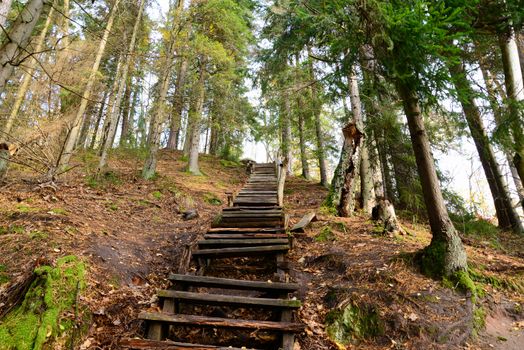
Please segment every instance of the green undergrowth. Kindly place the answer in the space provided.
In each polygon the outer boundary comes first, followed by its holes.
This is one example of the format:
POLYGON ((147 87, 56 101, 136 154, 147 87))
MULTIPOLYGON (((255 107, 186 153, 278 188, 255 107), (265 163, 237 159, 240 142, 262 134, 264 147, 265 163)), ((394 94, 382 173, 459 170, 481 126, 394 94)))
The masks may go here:
POLYGON ((315 241, 320 242, 325 242, 337 240, 330 226, 324 226, 320 231, 315 237, 315 241))
POLYGON ((222 166, 226 168, 234 168, 242 166, 243 165, 239 162, 231 160, 224 159, 220 159, 220 161, 219 161, 222 166))
POLYGON ((213 205, 218 206, 222 205, 222 201, 213 194, 211 193, 205 193, 204 195, 204 199, 206 203, 213 205))
POLYGON ((363 340, 370 339, 382 334, 384 328, 378 312, 375 308, 367 306, 359 305, 355 303, 349 303, 348 305, 331 311, 326 315, 326 330, 329 337, 342 348, 350 344, 358 343, 363 340))
POLYGON ((513 291, 519 293, 524 293, 524 278, 522 275, 515 277, 506 276, 500 275, 496 276, 489 274, 483 273, 479 268, 470 267, 468 270, 472 280, 477 283, 485 285, 489 285, 496 289, 501 290, 513 291))
POLYGON ((63 342, 74 329, 75 323, 74 319, 77 315, 78 310, 77 299, 85 287, 85 265, 75 256, 67 256, 57 260, 56 267, 44 266, 36 268, 34 272, 35 278, 26 294, 22 303, 7 314, 0 324, 0 349, 35 350, 56 348, 52 345, 57 341, 63 342))

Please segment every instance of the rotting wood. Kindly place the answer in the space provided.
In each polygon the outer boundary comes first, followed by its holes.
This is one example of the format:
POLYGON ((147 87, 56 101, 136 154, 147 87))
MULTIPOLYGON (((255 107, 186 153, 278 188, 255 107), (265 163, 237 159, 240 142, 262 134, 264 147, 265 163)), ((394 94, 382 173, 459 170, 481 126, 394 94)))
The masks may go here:
POLYGON ((187 275, 173 274, 169 276, 169 280, 177 282, 181 284, 186 284, 194 286, 217 288, 223 288, 243 290, 270 291, 274 291, 290 293, 297 291, 299 289, 299 285, 295 283, 290 283, 270 282, 262 281, 242 280, 222 278, 206 276, 197 276, 187 275))
POLYGON ((199 326, 223 328, 248 329, 253 329, 280 332, 300 332, 305 328, 302 324, 290 322, 283 322, 267 321, 253 320, 231 319, 216 317, 179 314, 170 314, 154 312, 141 312, 138 317, 144 320, 191 326, 199 326))
POLYGON ((293 309, 299 308, 301 304, 300 300, 286 299, 254 298, 254 297, 239 296, 190 292, 170 290, 162 290, 158 292, 158 296, 167 300, 171 299, 180 300, 190 304, 221 305, 235 305, 257 307, 293 309))
POLYGON ((194 251, 192 255, 199 257, 206 257, 223 258, 227 257, 248 256, 252 256, 270 254, 282 254, 282 252, 287 252, 289 249, 289 245, 275 245, 271 246, 232 248, 210 249, 205 249, 194 251))
POLYGON ((250 348, 244 347, 240 348, 226 347, 212 345, 192 344, 168 341, 159 341, 144 339, 122 339, 119 344, 122 348, 126 349, 145 350, 184 350, 256 350, 250 348))
POLYGON ((316 220, 316 212, 312 211, 303 216, 301 220, 291 228, 291 232, 304 232, 304 228, 309 225, 309 223, 316 220))

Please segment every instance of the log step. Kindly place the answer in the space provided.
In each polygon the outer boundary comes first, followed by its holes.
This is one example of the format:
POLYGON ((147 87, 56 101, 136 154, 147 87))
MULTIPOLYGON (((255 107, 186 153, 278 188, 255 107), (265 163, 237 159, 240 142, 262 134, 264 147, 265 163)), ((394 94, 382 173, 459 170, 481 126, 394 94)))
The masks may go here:
POLYGON ((290 293, 297 291, 299 289, 299 285, 295 283, 267 282, 263 281, 258 281, 242 280, 222 278, 206 276, 197 276, 177 274, 171 274, 168 279, 173 282, 184 285, 197 287, 220 288, 240 290, 249 290, 265 292, 290 293))
POLYGON ((286 309, 295 309, 300 308, 301 304, 300 300, 284 299, 258 298, 254 297, 239 296, 215 294, 201 293, 171 290, 160 290, 157 297, 165 299, 167 298, 182 301, 188 304, 196 304, 218 306, 222 305, 233 306, 231 305, 238 306, 286 309))
POLYGON ((223 211, 222 216, 223 217, 237 217, 254 216, 265 217, 278 216, 282 216, 283 212, 280 210, 240 210, 238 211, 223 211))
POLYGON ((122 339, 119 344, 121 348, 125 349, 144 350, 254 350, 256 349, 244 347, 240 348, 234 347, 230 347, 211 345, 193 344, 168 341, 161 341, 146 339, 134 339, 129 338, 125 339, 122 339))
POLYGON ((247 228, 227 227, 219 227, 215 228, 208 229, 208 233, 212 234, 217 233, 242 233, 240 234, 249 233, 280 233, 285 232, 285 228, 247 228))
POLYGON ((283 245, 276 245, 268 246, 252 247, 230 248, 211 249, 207 249, 197 250, 192 253, 193 256, 205 258, 216 258, 239 257, 247 257, 260 255, 273 254, 282 254, 287 252, 290 248, 288 244, 283 245))
POLYGON ((208 239, 202 240, 198 242, 199 247, 220 247, 256 246, 271 245, 288 244, 289 240, 286 238, 272 238, 250 239, 224 239, 208 239))
POLYGON ((198 326, 208 327, 259 330, 272 331, 284 333, 296 333, 300 332, 305 328, 302 324, 290 322, 282 322, 268 321, 250 320, 232 319, 215 317, 178 314, 161 313, 155 312, 141 312, 139 315, 139 319, 156 322, 166 323, 175 325, 198 326))
POLYGON ((208 234, 204 235, 204 239, 208 240, 211 239, 227 240, 228 239, 242 240, 247 239, 266 239, 266 240, 270 239, 285 238, 289 238, 288 234, 282 234, 260 233, 235 233, 229 234, 220 233, 216 234, 208 234))
POLYGON ((243 206, 239 206, 237 207, 229 207, 223 208, 223 212, 230 211, 249 211, 253 210, 258 211, 278 211, 282 211, 282 207, 278 206, 274 206, 260 207, 262 206, 255 207, 243 206))

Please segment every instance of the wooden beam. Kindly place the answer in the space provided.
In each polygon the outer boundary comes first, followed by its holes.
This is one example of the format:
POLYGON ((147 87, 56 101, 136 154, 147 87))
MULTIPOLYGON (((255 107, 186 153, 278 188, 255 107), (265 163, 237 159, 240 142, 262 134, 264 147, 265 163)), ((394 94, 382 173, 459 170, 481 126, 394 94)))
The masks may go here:
POLYGON ((290 283, 270 282, 262 281, 242 280, 204 276, 198 276, 175 274, 170 274, 169 280, 174 282, 198 287, 221 288, 241 290, 252 290, 266 292, 278 292, 291 293, 297 291, 300 286, 296 283, 290 283))
POLYGON ((231 319, 215 317, 180 314, 170 314, 154 312, 141 312, 138 318, 149 321, 163 322, 176 325, 198 326, 224 328, 243 329, 251 329, 280 332, 302 332, 304 328, 303 324, 288 322, 262 321, 258 320, 251 320, 231 319))

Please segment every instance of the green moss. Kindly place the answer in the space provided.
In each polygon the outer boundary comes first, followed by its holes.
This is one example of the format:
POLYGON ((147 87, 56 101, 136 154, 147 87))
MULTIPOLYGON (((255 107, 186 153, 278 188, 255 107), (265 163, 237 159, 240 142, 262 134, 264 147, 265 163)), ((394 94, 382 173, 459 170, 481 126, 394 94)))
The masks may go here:
POLYGON ((103 188, 120 185, 122 181, 118 175, 113 171, 104 171, 106 172, 99 173, 92 175, 87 176, 85 181, 88 186, 92 188, 103 188))
POLYGON ((67 213, 68 212, 64 209, 60 208, 54 208, 49 211, 52 213, 58 215, 66 215, 67 213))
POLYGON ((150 194, 156 199, 159 200, 163 197, 163 194, 159 191, 155 191, 150 194))
POLYGON ((208 203, 212 205, 218 206, 222 205, 222 201, 213 194, 211 193, 206 193, 204 196, 204 200, 208 203))
POLYGON ((342 309, 336 309, 329 312, 326 316, 326 330, 329 337, 338 344, 343 345, 348 345, 352 343, 356 343, 362 340, 373 338, 383 333, 383 326, 378 313, 374 308, 366 307, 361 307, 351 303, 342 309))
POLYGON ((25 227, 20 225, 13 225, 9 228, 9 232, 15 234, 23 234, 25 231, 25 227))
POLYGON ((417 258, 420 260, 420 264, 423 274, 433 278, 439 278, 445 275, 445 264, 446 246, 445 242, 439 241, 433 241, 430 245, 426 247, 421 251, 419 253, 417 258))
POLYGON ((0 348, 21 350, 30 349, 38 350, 44 347, 52 349, 53 340, 64 333, 72 330, 73 322, 67 319, 66 313, 72 313, 77 299, 77 292, 82 291, 85 286, 85 266, 76 256, 67 256, 57 260, 56 267, 42 266, 34 270, 36 277, 25 296, 22 304, 7 314, 0 325, 0 348))
POLYGON ((484 309, 481 307, 475 306, 473 312, 473 331, 474 335, 477 335, 485 326, 486 313, 484 309))
POLYGON ((225 159, 221 159, 220 162, 220 164, 224 167, 229 168, 233 168, 241 166, 242 164, 238 162, 230 160, 225 159))
POLYGON ((319 242, 323 242, 332 241, 336 240, 336 238, 332 231, 331 227, 329 226, 324 226, 321 230, 319 234, 315 236, 315 241, 319 242))
POLYGON ((477 269, 470 267, 468 271, 473 281, 478 282, 476 283, 491 285, 494 289, 514 291, 520 293, 524 293, 524 280, 521 275, 515 278, 500 276, 489 275, 480 271, 483 269, 477 269))
POLYGON ((48 238, 48 234, 45 232, 37 230, 34 230, 29 233, 29 237, 32 239, 44 239, 48 238))
POLYGON ((34 208, 26 205, 20 204, 17 207, 17 211, 21 213, 29 213, 38 211, 38 208, 34 208))

